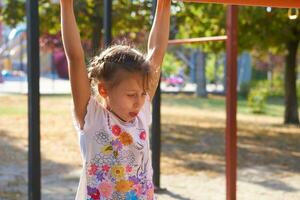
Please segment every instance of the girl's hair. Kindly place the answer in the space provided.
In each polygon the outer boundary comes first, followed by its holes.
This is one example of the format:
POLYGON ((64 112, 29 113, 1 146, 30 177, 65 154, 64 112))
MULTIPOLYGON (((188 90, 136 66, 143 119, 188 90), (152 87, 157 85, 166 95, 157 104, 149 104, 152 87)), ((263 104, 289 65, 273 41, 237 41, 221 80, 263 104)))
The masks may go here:
POLYGON ((131 73, 136 73, 140 74, 143 78, 144 88, 146 91, 148 88, 148 79, 150 67, 149 63, 146 58, 146 56, 141 53, 137 50, 130 46, 126 45, 113 45, 104 50, 100 55, 94 57, 91 61, 89 65, 88 72, 88 76, 91 82, 92 89, 94 94, 97 94, 97 85, 99 81, 103 81, 107 85, 108 89, 115 87, 124 77, 120 76, 119 72, 123 71, 131 73))

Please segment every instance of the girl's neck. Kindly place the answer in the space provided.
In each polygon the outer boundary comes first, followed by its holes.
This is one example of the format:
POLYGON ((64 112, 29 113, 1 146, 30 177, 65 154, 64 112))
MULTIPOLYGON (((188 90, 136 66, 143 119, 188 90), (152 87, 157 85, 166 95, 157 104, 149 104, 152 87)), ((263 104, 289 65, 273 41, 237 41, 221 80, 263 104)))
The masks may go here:
POLYGON ((127 121, 122 118, 111 109, 111 107, 109 107, 106 103, 105 107, 108 111, 114 114, 121 122, 128 123, 133 123, 134 121, 134 119, 130 121, 127 121))
POLYGON ((105 108, 112 113, 119 119, 123 122, 127 122, 123 119, 117 114, 108 106, 105 108))

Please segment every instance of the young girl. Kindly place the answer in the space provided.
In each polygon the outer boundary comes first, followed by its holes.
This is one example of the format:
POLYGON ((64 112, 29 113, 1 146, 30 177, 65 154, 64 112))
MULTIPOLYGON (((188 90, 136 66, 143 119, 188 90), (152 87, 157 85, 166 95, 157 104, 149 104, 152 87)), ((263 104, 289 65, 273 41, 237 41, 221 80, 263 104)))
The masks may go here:
POLYGON ((102 200, 116 200, 131 199, 150 200, 154 199, 154 188, 152 180, 152 174, 151 157, 149 143, 149 127, 151 123, 151 113, 150 109, 151 101, 157 87, 160 75, 160 68, 168 42, 170 10, 170 0, 158 0, 156 14, 149 38, 147 56, 143 56, 140 52, 128 46, 120 45, 111 46, 93 59, 87 71, 84 60, 84 55, 73 11, 73 0, 61 0, 61 15, 62 33, 65 52, 67 56, 77 130, 79 134, 80 145, 83 161, 83 169, 76 197, 77 200, 97 199, 102 200), (102 103, 97 101, 96 95, 101 97, 102 103), (91 92, 91 85, 95 92, 91 92))

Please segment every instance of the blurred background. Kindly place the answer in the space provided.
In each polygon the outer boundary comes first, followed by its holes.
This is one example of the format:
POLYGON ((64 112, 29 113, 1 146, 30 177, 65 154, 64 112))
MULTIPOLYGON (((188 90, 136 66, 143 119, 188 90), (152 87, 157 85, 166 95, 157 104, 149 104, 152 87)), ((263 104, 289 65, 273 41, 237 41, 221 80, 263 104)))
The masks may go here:
MULTIPOLYGON (((297 10, 282 9, 267 7, 240 7, 238 23, 238 44, 239 48, 238 65, 238 184, 237 193, 238 199, 279 199, 300 199, 300 132, 299 119, 300 87, 300 54, 299 50, 300 32, 300 16, 296 17, 297 10)), ((162 92, 162 126, 161 187, 166 188, 166 192, 158 195, 159 199, 217 199, 225 199, 225 120, 226 60, 224 40, 197 44, 169 45, 162 68, 161 88, 162 92)), ((40 25, 40 68, 41 120, 42 186, 42 199, 74 199, 81 171, 81 161, 78 143, 71 116, 71 100, 67 64, 62 45, 60 29, 60 11, 58 1, 42 0, 39 3, 40 25)), ((27 113, 27 70, 25 1, 20 0, 0 0, 0 173, 0 199, 27 199, 27 152, 28 148, 27 113)), ((172 9, 170 39, 179 39, 226 35, 226 6, 222 5, 173 2, 172 9)), ((112 22, 113 42, 127 42, 146 52, 147 39, 151 24, 152 0, 119 0, 113 1, 112 22)), ((76 0, 74 7, 87 62, 103 48, 103 1, 76 0)))

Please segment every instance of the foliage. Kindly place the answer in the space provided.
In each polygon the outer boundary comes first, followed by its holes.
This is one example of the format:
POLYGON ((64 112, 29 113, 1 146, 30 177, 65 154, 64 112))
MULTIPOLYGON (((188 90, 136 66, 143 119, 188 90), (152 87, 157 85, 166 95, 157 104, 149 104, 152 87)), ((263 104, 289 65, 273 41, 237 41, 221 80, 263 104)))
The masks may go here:
MULTIPOLYGON (((112 15, 113 25, 112 29, 113 37, 119 39, 124 37, 135 42, 140 42, 145 43, 144 36, 145 31, 147 32, 150 28, 151 21, 150 18, 152 1, 148 0, 141 1, 133 0, 119 0, 113 2, 113 10, 112 15)), ((101 34, 103 27, 103 1, 83 0, 76 0, 74 4, 74 10, 81 36, 83 40, 89 40, 98 35, 94 32, 98 32, 101 34)), ((40 0, 39 3, 40 31, 40 35, 57 35, 60 31, 60 11, 59 4, 54 3, 50 0, 40 0)), ((5 0, 0 12, 1 19, 9 26, 14 27, 19 23, 25 21, 25 0, 5 0)), ((101 35, 98 34, 100 38, 97 38, 101 40, 101 35)))
MULTIPOLYGON (((239 50, 253 50, 254 46, 258 50, 267 50, 273 53, 281 52, 286 49, 285 43, 298 37, 299 37, 300 25, 300 18, 294 20, 290 20, 287 14, 288 10, 284 9, 272 8, 272 12, 267 12, 264 7, 249 7, 241 6, 239 9, 238 39, 239 50)), ((222 5, 210 4, 184 3, 186 4, 179 4, 181 7, 177 13, 175 22, 178 28, 177 38, 187 38, 211 36, 225 35, 226 29, 226 6, 222 5)), ((216 52, 224 49, 224 43, 215 42, 211 43, 200 44, 204 51, 212 51, 216 52)))
POLYGON ((264 82, 260 82, 257 86, 251 89, 248 96, 248 105, 253 113, 265 113, 267 96, 268 96, 268 91, 265 87, 261 87, 264 86, 264 82))
MULTIPOLYGON (((285 67, 294 68, 295 60, 290 60, 296 58, 294 48, 298 46, 300 38, 300 18, 291 21, 288 17, 288 9, 272 8, 272 12, 267 12, 265 7, 239 7, 238 30, 238 41, 239 51, 256 49, 256 51, 265 52, 270 52, 274 54, 280 54, 286 57, 285 67)), ((178 37, 182 38, 186 38, 221 35, 225 34, 225 7, 220 5, 206 4, 183 4, 182 13, 178 13, 178 20, 181 25, 179 29, 178 37)), ((292 95, 287 95, 285 103, 286 110, 288 111, 285 116, 285 123, 293 123, 299 121, 298 118, 297 106, 295 103, 294 94, 296 91, 290 89, 294 88, 294 83, 290 81, 296 75, 292 70, 287 76, 285 84, 288 85, 285 92, 292 95), (287 107, 293 107, 291 109, 287 107)), ((213 44, 209 43, 201 44, 202 50, 207 52, 210 51, 217 52, 222 51, 224 44, 215 42, 213 44)))
POLYGON ((127 38, 128 39, 136 44, 140 45, 143 44, 144 49, 145 47, 147 35, 150 29, 151 23, 152 0, 145 0, 141 1, 135 0, 119 0, 117 1, 113 1, 113 10, 112 14, 113 24, 113 37, 117 39, 127 38))
MULTIPOLYGON (((39 3, 40 26, 40 30, 41 34, 46 33, 50 34, 54 34, 58 32, 60 30, 59 17, 59 8, 58 4, 54 4, 49 1, 51 0, 41 0, 37 3, 39 3)), ((8 25, 12 27, 15 27, 18 23, 23 22, 25 22, 25 0, 4 0, 3 5, 3 6, 0 11, 1 20, 2 20, 8 25)))
POLYGON ((242 85, 240 89, 241 95, 245 95, 247 92, 247 90, 249 90, 248 99, 248 105, 252 111, 252 112, 257 113, 262 113, 266 110, 265 109, 266 102, 268 98, 277 97, 283 98, 284 96, 284 85, 283 78, 279 75, 281 74, 275 74, 272 80, 267 80, 253 81, 249 84, 245 85, 242 85))
POLYGON ((259 69, 258 69, 254 66, 252 69, 252 75, 251 79, 255 81, 258 80, 266 80, 267 78, 267 71, 266 71, 259 69))
POLYGON ((249 94, 251 86, 252 85, 248 82, 245 82, 241 83, 239 90, 239 95, 244 98, 247 98, 249 94))
MULTIPOLYGON (((284 44, 287 40, 295 39, 297 31, 300 29, 300 19, 294 20, 289 20, 287 16, 287 9, 273 9, 272 12, 267 12, 265 8, 257 7, 240 7, 239 16, 239 46, 240 50, 257 48, 266 49, 273 51, 283 50, 284 44)), ((222 5, 212 4, 182 3, 178 2, 172 5, 171 34, 179 38, 186 38, 225 35, 226 29, 226 6, 222 5)), ((118 39, 126 37, 133 41, 145 43, 145 32, 149 31, 151 23, 151 18, 152 0, 119 0, 113 2, 113 36, 118 39)), ((96 27, 101 31, 103 27, 103 1, 83 0, 76 0, 74 5, 76 18, 83 38, 88 39, 92 38, 94 28, 96 27)), ((50 0, 39 0, 40 28, 41 34, 55 34, 60 31, 59 14, 59 5, 54 3, 50 0)), ((25 0, 5 0, 1 12, 1 17, 8 25, 13 26, 20 22, 25 20, 25 0)), ((200 45, 204 51, 212 51, 216 52, 224 50, 224 42, 211 42, 200 45)))
POLYGON ((269 94, 268 96, 271 97, 283 97, 284 95, 284 81, 282 76, 281 75, 283 74, 275 74, 273 78, 269 82, 270 89, 269 94))
POLYGON ((1 8, 0 6, 0 20, 3 21, 4 21, 9 25, 13 27, 14 27, 20 22, 24 21, 25 5, 25 1, 15 0, 5 0, 1 3, 3 4, 1 8))
MULTIPOLYGON (((188 38, 203 37, 212 36, 225 35, 225 25, 226 11, 225 13, 226 8, 224 5, 208 4, 194 4, 179 4, 181 7, 177 13, 174 22, 178 28, 178 33, 176 37, 179 38, 188 38)), ((218 52, 224 50, 225 44, 224 42, 210 42, 206 43, 201 44, 202 51, 208 52, 209 51, 218 52)))
POLYGON ((286 50, 286 42, 295 40, 299 36, 300 30, 300 21, 299 17, 295 20, 290 20, 287 15, 288 11, 287 9, 272 8, 272 12, 267 12, 264 7, 240 7, 239 24, 239 47, 243 49, 253 49, 254 46, 258 49, 271 51, 273 53, 277 53, 286 50))
POLYGON ((166 53, 164 59, 162 70, 163 75, 168 77, 168 76, 172 75, 177 74, 179 69, 184 66, 184 63, 176 58, 172 53, 166 53))
POLYGON ((206 78, 207 82, 212 83, 218 83, 223 80, 224 72, 224 67, 223 62, 220 62, 220 60, 222 60, 221 56, 218 54, 207 54, 206 61, 205 69, 206 73, 206 78))

